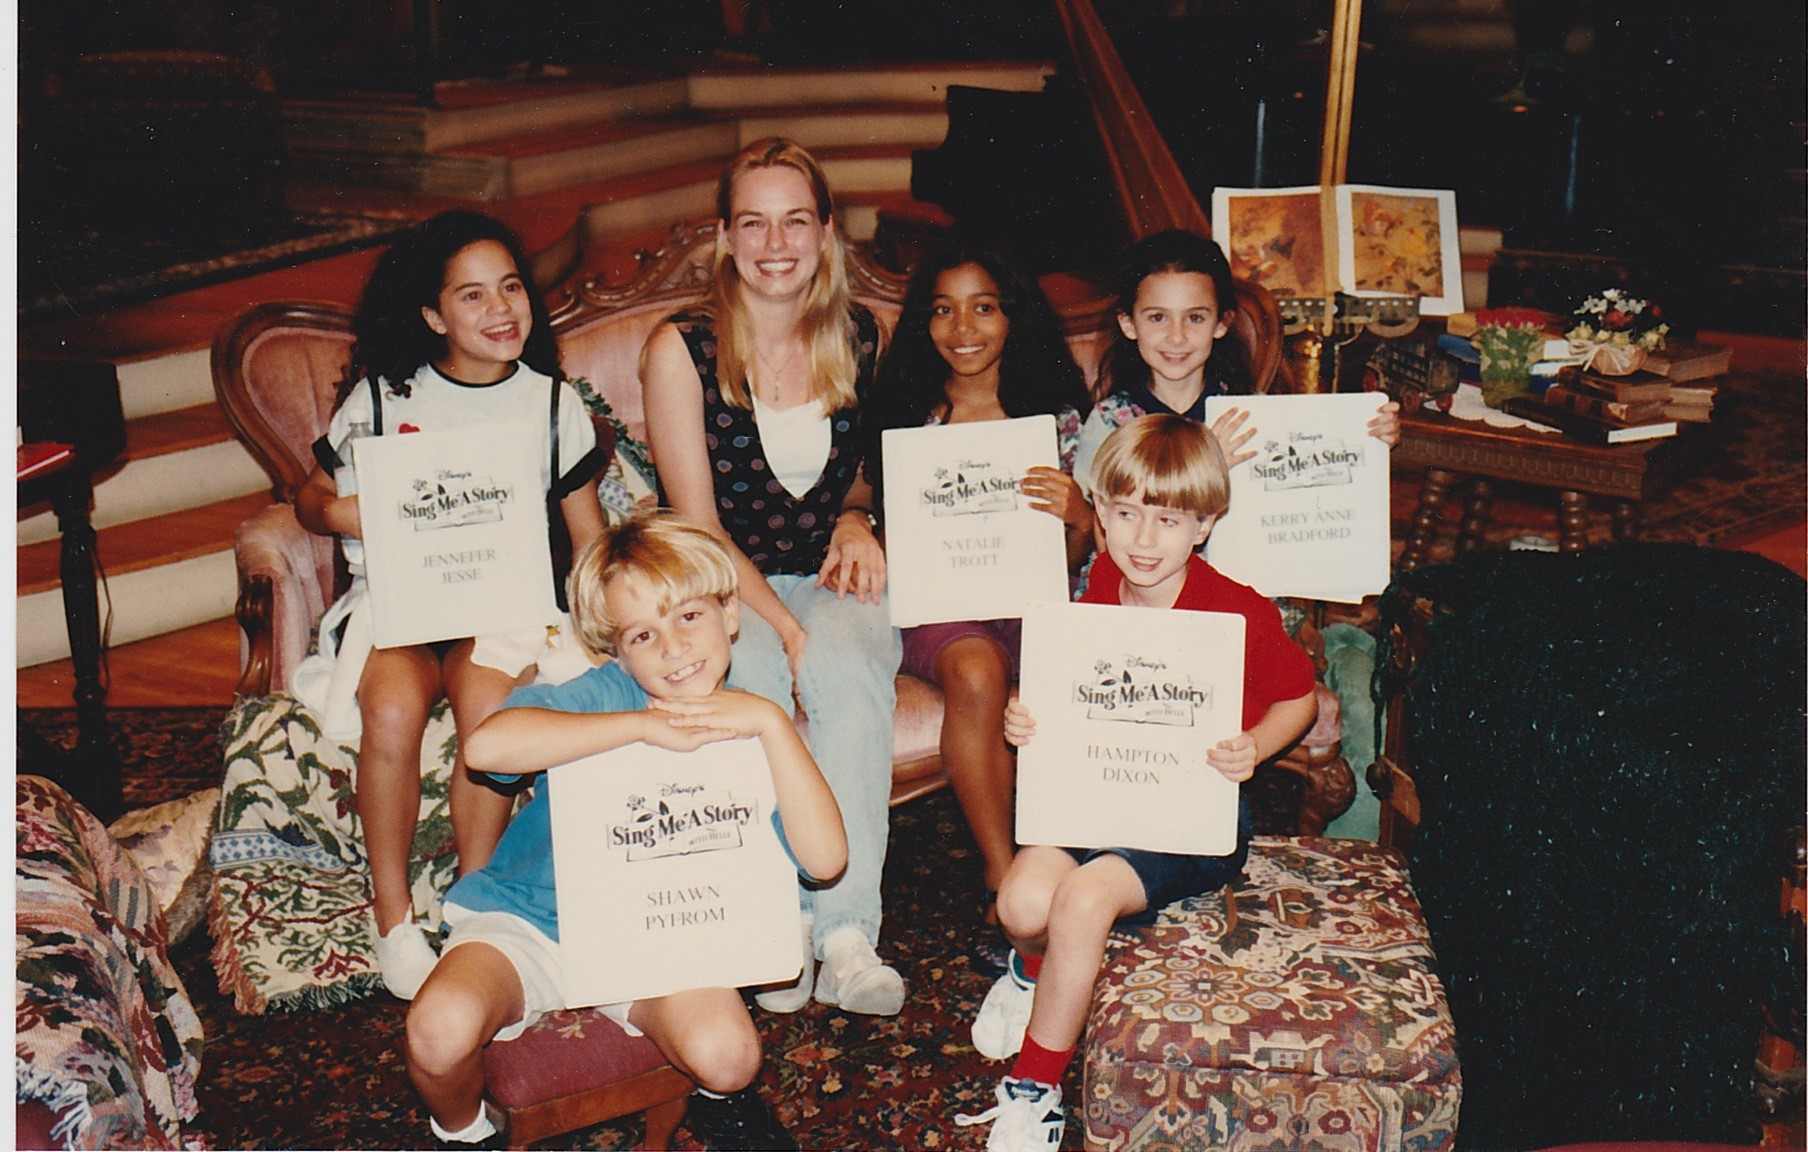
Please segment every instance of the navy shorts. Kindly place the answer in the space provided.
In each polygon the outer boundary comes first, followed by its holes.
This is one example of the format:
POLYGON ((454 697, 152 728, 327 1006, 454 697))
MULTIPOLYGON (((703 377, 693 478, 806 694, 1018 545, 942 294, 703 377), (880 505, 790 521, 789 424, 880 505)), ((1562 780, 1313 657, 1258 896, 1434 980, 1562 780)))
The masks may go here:
POLYGON ((1146 899, 1145 910, 1117 919, 1116 925, 1130 927, 1152 923, 1162 908, 1179 899, 1219 889, 1235 881, 1241 874, 1247 858, 1249 842, 1253 832, 1253 820, 1248 804, 1239 796, 1236 848, 1229 856, 1195 856, 1119 848, 1065 849, 1082 864, 1105 855, 1118 855, 1129 864, 1142 884, 1146 899))

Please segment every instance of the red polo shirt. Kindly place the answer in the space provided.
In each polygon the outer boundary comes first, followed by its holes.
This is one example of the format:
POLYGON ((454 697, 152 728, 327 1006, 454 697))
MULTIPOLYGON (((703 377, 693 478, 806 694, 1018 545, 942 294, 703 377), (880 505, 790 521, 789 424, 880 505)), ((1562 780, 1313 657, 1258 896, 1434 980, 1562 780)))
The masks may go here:
MULTIPOLYGON (((1284 631, 1280 615, 1274 604, 1252 589, 1223 576, 1195 555, 1189 558, 1185 582, 1173 608, 1239 614, 1245 618, 1245 667, 1243 687, 1242 730, 1249 731, 1276 704, 1312 693, 1316 674, 1308 656, 1284 631)), ((1123 575, 1107 553, 1101 552, 1093 563, 1086 592, 1079 598, 1082 603, 1118 605, 1123 575)))

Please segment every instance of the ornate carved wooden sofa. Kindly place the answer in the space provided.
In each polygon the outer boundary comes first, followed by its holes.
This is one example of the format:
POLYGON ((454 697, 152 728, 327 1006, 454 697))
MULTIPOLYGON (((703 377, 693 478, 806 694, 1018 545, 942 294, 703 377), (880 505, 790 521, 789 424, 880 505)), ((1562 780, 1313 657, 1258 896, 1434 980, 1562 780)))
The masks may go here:
MULTIPOLYGON (((241 588, 237 612, 243 631, 241 697, 257 696, 282 686, 308 650, 311 629, 342 584, 335 572, 335 543, 302 530, 289 506, 313 464, 308 448, 325 428, 351 349, 350 315, 343 307, 304 303, 270 303, 255 307, 221 332, 214 345, 213 367, 219 401, 249 448, 270 475, 277 504, 253 516, 240 529, 236 544, 241 588)), ((714 223, 677 226, 663 248, 643 256, 638 272, 622 284, 588 281, 561 295, 552 308, 564 370, 607 402, 627 439, 617 445, 631 489, 635 462, 644 458, 644 411, 637 370, 640 352, 651 330, 669 314, 700 298, 711 268, 714 223)), ((901 674, 895 723, 893 803, 902 802, 945 784, 938 753, 942 700, 934 686, 901 674)), ((1280 766, 1305 779, 1300 804, 1301 828, 1315 832, 1347 807, 1354 792, 1353 777, 1340 757, 1335 697, 1322 691, 1321 724, 1280 766)), ((1280 322, 1272 296, 1257 286, 1240 284, 1232 338, 1243 344, 1263 389, 1277 377, 1281 359, 1280 322)), ((1063 320, 1069 346, 1090 382, 1115 331, 1107 300, 1066 308, 1063 320)), ((855 299, 872 309, 888 332, 898 314, 906 281, 874 264, 856 244, 850 252, 849 275, 855 299)), ((1322 660, 1322 646, 1308 623, 1301 641, 1322 660)))

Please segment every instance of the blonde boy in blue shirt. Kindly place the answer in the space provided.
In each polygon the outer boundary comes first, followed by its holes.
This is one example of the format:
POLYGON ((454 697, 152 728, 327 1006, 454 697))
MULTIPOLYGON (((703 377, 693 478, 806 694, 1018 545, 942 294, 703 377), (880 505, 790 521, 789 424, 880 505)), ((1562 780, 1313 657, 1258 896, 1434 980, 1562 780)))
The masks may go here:
MULTIPOLYGON (((761 697, 723 687, 740 613, 733 562, 713 536, 667 512, 633 519, 589 546, 574 562, 568 597, 575 625, 586 647, 617 658, 563 685, 521 687, 469 737, 465 751, 470 768, 506 778, 527 775, 637 742, 688 752, 720 739, 759 738, 770 765, 782 835, 801 871, 816 880, 833 879, 847 864, 845 833, 837 803, 788 714, 761 697)), ((496 1130, 482 1107, 483 1049, 492 1039, 518 1036, 543 1013, 564 1008, 547 791, 541 787, 508 827, 490 863, 456 882, 446 895, 447 942, 440 959, 414 999, 406 1026, 410 1077, 430 1113, 433 1132, 446 1142, 479 1144, 496 1130)), ((693 1133, 714 1147, 797 1148, 751 1087, 761 1065, 760 1041, 738 990, 708 987, 601 1009, 630 1033, 649 1035, 670 1062, 697 1083, 687 1122, 693 1133)))

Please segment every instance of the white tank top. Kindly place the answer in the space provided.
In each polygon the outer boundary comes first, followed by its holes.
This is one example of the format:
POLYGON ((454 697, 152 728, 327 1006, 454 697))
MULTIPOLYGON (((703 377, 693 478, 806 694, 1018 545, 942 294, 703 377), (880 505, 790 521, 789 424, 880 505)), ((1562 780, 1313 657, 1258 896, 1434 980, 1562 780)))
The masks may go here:
POLYGON ((831 444, 831 428, 829 418, 819 401, 811 401, 783 410, 775 410, 755 397, 753 403, 754 418, 759 429, 763 455, 775 479, 795 498, 802 498, 816 485, 827 462, 831 444))

